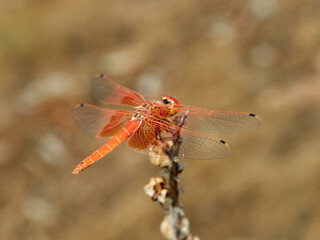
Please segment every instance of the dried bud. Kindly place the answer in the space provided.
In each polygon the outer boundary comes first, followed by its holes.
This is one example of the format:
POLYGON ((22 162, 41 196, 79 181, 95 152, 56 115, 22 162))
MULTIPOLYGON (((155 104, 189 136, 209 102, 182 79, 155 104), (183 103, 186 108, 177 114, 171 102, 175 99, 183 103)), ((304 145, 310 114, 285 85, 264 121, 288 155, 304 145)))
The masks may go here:
MULTIPOLYGON (((186 217, 182 217, 180 220, 179 227, 180 236, 187 240, 199 240, 201 239, 197 236, 190 234, 190 228, 189 230, 190 225, 189 221, 186 217)), ((161 223, 160 228, 160 230, 163 235, 166 239, 171 240, 173 235, 173 231, 172 227, 170 223, 169 217, 170 216, 166 215, 161 223)))
POLYGON ((165 179, 161 177, 156 177, 158 178, 151 178, 149 182, 144 188, 145 193, 150 196, 153 201, 157 201, 161 203, 164 203, 166 199, 168 191, 167 187, 166 189, 165 186, 165 179))
POLYGON ((188 240, 200 240, 200 238, 198 236, 190 234, 191 235, 187 235, 189 236, 185 239, 188 240))
POLYGON ((172 239, 173 233, 172 228, 170 224, 168 215, 166 215, 161 223, 160 228, 160 230, 162 234, 165 238, 169 240, 172 239))
POLYGON ((188 219, 189 218, 183 217, 182 217, 179 224, 180 226, 180 231, 183 236, 189 235, 190 233, 190 223, 188 219))
POLYGON ((166 149, 173 145, 173 142, 171 141, 164 142, 160 141, 158 141, 153 145, 152 149, 149 154, 151 164, 155 165, 162 168, 170 168, 172 163, 171 163, 170 159, 165 152, 165 148, 166 149))

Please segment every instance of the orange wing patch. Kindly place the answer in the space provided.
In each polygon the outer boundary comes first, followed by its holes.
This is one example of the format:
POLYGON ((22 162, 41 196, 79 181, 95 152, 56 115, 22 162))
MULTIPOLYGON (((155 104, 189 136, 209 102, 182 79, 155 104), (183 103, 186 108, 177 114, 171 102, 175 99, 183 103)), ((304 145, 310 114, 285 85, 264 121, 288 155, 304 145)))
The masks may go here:
POLYGON ((128 146, 133 148, 142 150, 145 149, 151 145, 156 139, 156 134, 157 136, 156 129, 154 126, 147 125, 149 124, 142 123, 142 124, 138 130, 132 135, 128 141, 128 146))
POLYGON ((120 110, 116 112, 121 114, 115 114, 115 115, 111 117, 110 122, 106 125, 105 125, 101 131, 97 136, 98 137, 111 137, 113 136, 122 129, 128 120, 129 119, 123 119, 123 113, 126 111, 122 111, 120 110))

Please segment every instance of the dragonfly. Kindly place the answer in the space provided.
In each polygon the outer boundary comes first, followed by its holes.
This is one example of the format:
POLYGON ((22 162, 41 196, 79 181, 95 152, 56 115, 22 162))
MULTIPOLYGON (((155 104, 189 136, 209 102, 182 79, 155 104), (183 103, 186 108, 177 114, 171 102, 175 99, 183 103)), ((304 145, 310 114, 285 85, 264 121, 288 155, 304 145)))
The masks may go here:
POLYGON ((224 158, 229 154, 230 148, 226 141, 212 135, 214 133, 223 133, 244 131, 254 129, 261 125, 261 119, 254 113, 213 110, 180 104, 178 100, 174 97, 165 95, 159 101, 151 100, 147 100, 139 93, 120 85, 109 77, 103 74, 100 74, 93 77, 90 82, 92 94, 100 103, 111 106, 106 108, 89 104, 79 104, 70 111, 73 118, 88 134, 98 138, 103 137, 109 138, 109 140, 99 148, 78 164, 72 173, 77 174, 90 166, 109 153, 127 139, 127 146, 132 149, 138 152, 149 155, 154 154, 154 150, 160 140, 171 139, 178 135, 182 139, 178 155, 179 158, 197 159, 205 159, 224 158), (183 124, 177 120, 184 118, 183 124))

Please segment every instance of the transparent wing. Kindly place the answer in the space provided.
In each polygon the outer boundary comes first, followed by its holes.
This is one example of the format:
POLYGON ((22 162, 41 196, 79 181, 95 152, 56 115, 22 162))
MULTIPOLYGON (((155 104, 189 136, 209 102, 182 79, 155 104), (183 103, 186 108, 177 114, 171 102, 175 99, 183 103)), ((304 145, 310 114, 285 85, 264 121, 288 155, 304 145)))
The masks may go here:
POLYGON ((91 90, 95 98, 100 102, 104 104, 122 105, 133 106, 141 106, 145 101, 144 97, 138 93, 121 85, 117 83, 107 76, 102 74, 98 74, 91 81, 91 90))
POLYGON ((122 129, 124 125, 130 121, 132 116, 132 112, 128 111, 112 109, 108 109, 88 104, 80 104, 75 106, 71 111, 72 118, 90 135, 96 137, 110 137, 112 136, 122 129))
POLYGON ((180 144, 179 156, 180 158, 201 159, 206 159, 223 158, 229 155, 230 149, 229 145, 223 140, 210 135, 203 134, 198 132, 191 131, 186 129, 181 129, 181 136, 183 139, 181 146, 180 144))
POLYGON ((180 158, 201 159, 206 159, 221 158, 226 157, 229 153, 230 149, 227 143, 220 139, 213 136, 202 133, 181 128, 167 121, 162 119, 158 119, 149 117, 149 118, 130 138, 127 143, 130 148, 136 151, 141 153, 150 155, 154 154, 153 150, 158 146, 158 141, 167 141, 177 139, 175 138, 179 133, 183 140, 180 146, 179 156, 180 158))
POLYGON ((184 128, 197 131, 209 133, 220 132, 232 132, 245 131, 257 128, 261 125, 261 121, 259 117, 252 113, 241 112, 225 111, 212 110, 190 106, 185 105, 173 106, 173 109, 177 111, 177 113, 174 117, 183 115, 187 115, 186 122, 184 128))

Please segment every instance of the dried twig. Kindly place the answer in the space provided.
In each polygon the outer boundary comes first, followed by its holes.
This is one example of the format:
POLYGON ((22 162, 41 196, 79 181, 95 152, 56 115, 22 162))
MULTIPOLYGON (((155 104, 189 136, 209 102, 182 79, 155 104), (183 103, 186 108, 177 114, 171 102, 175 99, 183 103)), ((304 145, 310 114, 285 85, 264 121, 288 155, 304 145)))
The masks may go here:
POLYGON ((180 128, 184 125, 186 116, 187 115, 174 119, 176 125, 178 125, 179 129, 172 137, 166 140, 159 140, 153 150, 153 154, 150 158, 152 164, 157 165, 163 169, 160 173, 160 177, 152 178, 149 183, 145 187, 145 192, 155 201, 159 202, 161 207, 167 213, 161 224, 160 229, 165 238, 171 240, 199 240, 199 237, 195 236, 190 233, 189 222, 185 215, 182 205, 179 200, 179 196, 182 191, 178 186, 179 180, 180 182, 179 174, 182 173, 184 164, 179 162, 179 149, 183 140, 180 135, 180 128))

